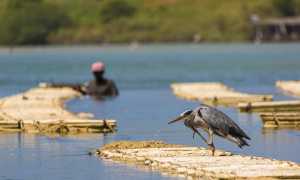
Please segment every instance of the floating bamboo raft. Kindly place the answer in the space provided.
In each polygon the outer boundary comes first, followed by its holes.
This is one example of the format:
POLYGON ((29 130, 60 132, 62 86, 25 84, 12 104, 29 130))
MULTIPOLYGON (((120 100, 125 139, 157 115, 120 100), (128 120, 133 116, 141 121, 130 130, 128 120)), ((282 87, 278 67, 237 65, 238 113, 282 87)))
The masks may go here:
POLYGON ((81 94, 71 88, 65 87, 60 88, 38 87, 29 90, 23 93, 1 99, 0 100, 0 131, 15 131, 34 132, 51 133, 56 132, 63 133, 92 132, 110 132, 114 130, 116 126, 116 120, 100 120, 90 119, 90 116, 82 114, 80 115, 72 113, 64 109, 64 101, 80 96, 81 94))
POLYGON ((260 113, 260 116, 263 122, 265 128, 287 128, 300 128, 300 113, 299 111, 297 112, 280 112, 260 113))
POLYGON ((277 112, 288 111, 286 112, 293 111, 300 111, 300 101, 297 101, 294 100, 290 101, 281 101, 263 102, 244 103, 239 103, 238 106, 241 112, 277 112))
POLYGON ((288 127, 293 127, 295 128, 300 127, 300 101, 299 101, 293 100, 295 101, 283 101, 263 102, 243 103, 239 103, 238 106, 241 112, 259 112, 261 118, 263 122, 263 126, 266 128, 288 127))
POLYGON ((290 94, 296 96, 300 96, 300 81, 277 81, 276 83, 276 87, 277 87, 288 94, 290 94))
POLYGON ((153 142, 145 143, 147 142, 134 142, 138 144, 140 143, 143 145, 139 147, 128 147, 122 148, 122 145, 115 145, 114 148, 104 148, 99 150, 100 156, 104 159, 112 160, 129 164, 134 164, 151 170, 155 170, 172 175, 179 175, 187 178, 204 179, 280 179, 300 179, 300 165, 293 162, 286 161, 282 161, 260 157, 238 155, 218 150, 216 152, 216 156, 211 156, 211 151, 204 148, 190 147, 184 147, 168 145, 155 147, 151 145, 153 142))
POLYGON ((238 92, 221 83, 214 82, 211 82, 207 83, 176 83, 171 85, 171 87, 175 95, 184 99, 191 100, 198 100, 203 102, 204 103, 214 105, 218 105, 237 106, 238 103, 243 102, 247 102, 268 101, 272 101, 272 95, 266 95, 250 94, 238 92))

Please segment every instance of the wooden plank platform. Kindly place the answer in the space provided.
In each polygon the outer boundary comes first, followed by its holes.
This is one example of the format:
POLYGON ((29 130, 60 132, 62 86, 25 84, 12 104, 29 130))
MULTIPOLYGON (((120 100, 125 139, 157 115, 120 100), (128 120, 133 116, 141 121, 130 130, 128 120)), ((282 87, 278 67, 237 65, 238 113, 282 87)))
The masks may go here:
POLYGON ((288 94, 296 96, 300 96, 300 81, 277 81, 276 83, 276 87, 277 87, 283 91, 284 92, 288 94))
POLYGON ((142 144, 141 146, 123 147, 121 146, 125 143, 121 141, 119 146, 117 141, 111 148, 101 148, 98 152, 101 157, 106 160, 111 160, 128 164, 133 164, 151 170, 155 170, 175 176, 182 176, 187 178, 204 179, 283 179, 300 179, 300 165, 296 163, 288 161, 282 161, 261 157, 239 155, 217 150, 216 152, 216 156, 211 156, 211 151, 204 148, 192 147, 185 147, 170 145, 165 145, 157 143, 158 147, 151 145, 154 142, 150 141, 148 143, 144 141, 145 142, 130 142, 133 143, 142 144))
POLYGON ((280 112, 260 113, 260 116, 263 122, 263 126, 266 128, 300 128, 300 112, 298 111, 296 112, 280 112))
POLYGON ((292 111, 300 111, 300 101, 294 100, 290 101, 280 101, 264 102, 260 102, 244 103, 240 103, 239 102, 238 107, 241 112, 273 112, 292 111))
POLYGON ((272 101, 272 95, 268 95, 250 94, 238 92, 221 83, 215 82, 202 82, 200 83, 175 83, 171 85, 171 87, 175 95, 184 99, 189 100, 198 100, 203 102, 204 103, 214 105, 237 106, 238 103, 243 102, 247 102, 268 101, 272 101))
POLYGON ((65 87, 60 88, 38 87, 16 95, 0 99, 0 130, 5 132, 10 131, 38 132, 49 133, 58 132, 58 133, 101 132, 112 132, 116 127, 116 120, 100 120, 90 119, 90 115, 82 113, 80 114, 75 114, 68 111, 64 108, 64 101, 80 96, 81 94, 71 88, 65 87))
POLYGON ((295 100, 293 101, 284 101, 262 102, 244 103, 240 103, 239 102, 238 107, 241 112, 258 112, 263 122, 263 126, 266 128, 299 128, 300 126, 300 101, 295 100))

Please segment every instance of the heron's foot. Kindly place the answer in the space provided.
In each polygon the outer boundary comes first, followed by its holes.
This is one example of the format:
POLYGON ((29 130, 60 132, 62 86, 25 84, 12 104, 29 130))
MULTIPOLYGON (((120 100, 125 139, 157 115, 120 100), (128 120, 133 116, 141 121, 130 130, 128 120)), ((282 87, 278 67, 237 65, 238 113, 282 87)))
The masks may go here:
POLYGON ((215 154, 215 146, 212 144, 208 144, 208 148, 212 151, 212 156, 216 155, 215 154))

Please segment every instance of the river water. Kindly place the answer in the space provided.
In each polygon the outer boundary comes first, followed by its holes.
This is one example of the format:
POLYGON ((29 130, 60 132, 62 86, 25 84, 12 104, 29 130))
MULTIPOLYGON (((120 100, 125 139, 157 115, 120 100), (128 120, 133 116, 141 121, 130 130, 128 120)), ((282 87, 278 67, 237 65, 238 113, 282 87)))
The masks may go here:
MULTIPOLYGON (((97 118, 112 118, 118 120, 118 132, 106 135, 94 134, 75 136, 58 136, 50 137, 39 135, 11 133, 7 134, 0 134, 0 179, 8 179, 12 180, 27 179, 33 180, 70 179, 175 179, 156 172, 151 172, 131 166, 127 166, 101 160, 96 157, 86 155, 91 150, 97 148, 106 143, 118 140, 163 140, 169 143, 176 143, 199 146, 204 146, 200 139, 192 140, 192 132, 179 123, 168 126, 168 121, 186 109, 196 107, 198 103, 185 101, 177 98, 173 95, 169 87, 171 82, 215 81, 222 82, 240 91, 255 93, 272 93, 277 100, 294 98, 285 95, 275 88, 274 84, 276 80, 283 80, 300 79, 300 44, 205 44, 201 45, 185 44, 163 45, 146 45, 134 50, 126 46, 113 46, 35 47, 8 49, 0 49, 0 96, 5 96, 17 93, 36 85, 40 82, 60 82, 83 83, 92 78, 89 71, 89 65, 96 60, 103 60, 107 66, 107 76, 115 80, 120 90, 120 97, 100 102, 87 97, 71 100, 66 105, 71 111, 78 112, 84 111, 94 113, 97 118)), ((217 147, 237 153, 269 157, 279 159, 300 162, 300 131, 291 129, 269 130, 263 129, 261 121, 256 114, 242 114, 232 108, 219 107, 239 124, 252 139, 250 142, 251 146, 241 150, 234 145, 217 137, 215 143, 217 147)))

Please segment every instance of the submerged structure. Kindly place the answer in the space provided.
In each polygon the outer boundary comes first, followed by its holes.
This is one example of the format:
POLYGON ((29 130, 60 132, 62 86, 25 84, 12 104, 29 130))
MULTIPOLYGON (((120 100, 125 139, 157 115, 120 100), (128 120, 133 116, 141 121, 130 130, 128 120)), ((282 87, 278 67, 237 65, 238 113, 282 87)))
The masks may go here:
POLYGON ((263 122, 265 128, 300 128, 300 113, 299 111, 293 112, 288 112, 282 111, 284 112, 273 112, 269 113, 263 112, 265 113, 260 113, 260 116, 263 122))
POLYGON ((261 118, 263 122, 263 126, 266 128, 292 127, 296 128, 299 127, 300 129, 300 101, 296 100, 292 101, 283 101, 263 102, 243 103, 239 103, 239 105, 238 106, 241 112, 255 112, 259 113, 261 118))
POLYGON ((85 113, 75 114, 68 111, 64 108, 64 101, 80 96, 80 93, 73 89, 68 87, 53 88, 47 87, 38 87, 29 90, 23 93, 0 99, 0 131, 5 132, 15 131, 35 133, 76 133, 99 132, 111 132, 115 130, 116 126, 116 120, 100 120, 92 119, 91 115, 85 113))
POLYGON ((100 157, 106 160, 111 160, 128 164, 133 164, 146 169, 159 171, 170 175, 186 177, 186 178, 207 179, 300 179, 300 165, 296 163, 288 161, 282 161, 261 157, 239 155, 219 150, 216 150, 216 156, 211 156, 210 150, 204 148, 192 147, 188 147, 177 145, 168 144, 161 142, 146 141, 136 142, 131 141, 127 142, 115 142, 105 146, 98 151, 100 157))
MULTIPOLYGON (((290 100, 288 101, 284 101, 262 102, 257 102, 239 103, 238 106, 241 112, 258 112, 263 122, 263 126, 266 128, 300 128, 300 100, 290 100)), ((289 95, 296 96, 300 96, 300 81, 277 81, 275 86, 285 93, 289 95)))
POLYGON ((215 105, 236 106, 239 104, 237 103, 246 102, 269 101, 272 101, 272 95, 249 94, 236 91, 233 89, 221 83, 215 82, 202 82, 200 83, 175 83, 171 85, 174 94, 179 97, 184 99, 191 100, 196 100, 201 101, 206 104, 215 105))

